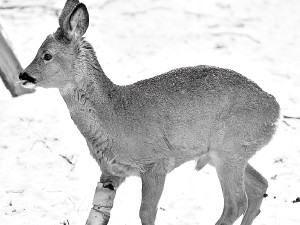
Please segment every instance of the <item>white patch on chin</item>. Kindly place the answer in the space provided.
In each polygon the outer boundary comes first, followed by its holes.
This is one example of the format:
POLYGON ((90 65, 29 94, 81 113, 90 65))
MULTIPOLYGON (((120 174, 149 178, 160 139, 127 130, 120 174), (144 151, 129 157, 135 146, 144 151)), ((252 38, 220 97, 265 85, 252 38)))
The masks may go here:
POLYGON ((13 85, 17 86, 18 85, 22 85, 22 87, 29 89, 33 89, 37 86, 35 84, 25 80, 20 80, 22 81, 18 81, 13 85))

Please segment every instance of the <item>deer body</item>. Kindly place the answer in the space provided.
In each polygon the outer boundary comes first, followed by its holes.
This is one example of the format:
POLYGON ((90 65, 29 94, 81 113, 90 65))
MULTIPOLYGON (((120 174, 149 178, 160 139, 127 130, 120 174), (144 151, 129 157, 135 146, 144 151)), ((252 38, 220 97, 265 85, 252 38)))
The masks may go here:
POLYGON ((24 86, 58 87, 70 113, 71 117, 86 140, 91 154, 98 163, 102 173, 96 189, 92 208, 86 225, 104 225, 108 223, 116 190, 126 177, 133 175, 141 176, 142 182, 142 201, 140 211, 140 217, 143 225, 154 225, 157 209, 157 205, 163 190, 166 175, 181 164, 191 160, 197 160, 196 169, 200 170, 207 163, 215 167, 221 184, 224 198, 224 210, 216 225, 231 225, 240 216, 244 214, 242 225, 250 225, 258 214, 260 206, 268 185, 266 180, 253 168, 248 164, 248 160, 260 149, 269 142, 275 131, 275 124, 279 115, 279 106, 274 97, 265 92, 253 82, 231 70, 208 66, 200 66, 175 69, 164 74, 126 86, 120 86, 112 83, 102 70, 91 45, 82 38, 88 26, 88 15, 86 7, 76 0, 68 0, 59 19, 60 26, 54 34, 47 37, 34 60, 20 75, 20 79, 24 81, 24 86))
MULTIPOLYGON (((114 160, 135 173, 141 172, 152 166, 160 167, 162 173, 170 172, 174 168, 187 161, 200 158, 204 154, 209 154, 211 149, 219 148, 222 144, 227 132, 232 132, 226 123, 241 110, 238 127, 245 139, 237 138, 241 145, 250 146, 267 140, 259 140, 267 134, 271 138, 274 128, 275 114, 273 119, 269 117, 274 98, 264 92, 255 84, 233 71, 207 66, 197 66, 199 67, 182 68, 171 71, 165 74, 126 86, 118 86, 108 81, 107 92, 96 91, 101 85, 95 81, 88 84, 82 84, 67 94, 61 91, 63 97, 70 111, 71 116, 78 128, 86 139, 92 155, 100 165, 102 157, 108 161, 114 160), (252 126, 244 126, 248 123, 250 118, 253 123, 261 123, 261 130, 251 130, 252 126), (261 102, 264 98, 267 104, 262 110, 261 102), (264 117, 255 117, 260 114, 264 117)), ((240 152, 252 156, 256 151, 240 152)), ((94 76, 105 76, 103 72, 94 76)))

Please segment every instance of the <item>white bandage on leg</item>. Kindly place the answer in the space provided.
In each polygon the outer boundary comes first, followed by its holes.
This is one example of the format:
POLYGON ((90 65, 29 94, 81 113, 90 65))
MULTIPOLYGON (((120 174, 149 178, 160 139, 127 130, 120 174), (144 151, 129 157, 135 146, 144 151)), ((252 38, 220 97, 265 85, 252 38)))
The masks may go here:
POLYGON ((86 225, 105 225, 108 223, 110 216, 110 212, 113 206, 113 202, 115 197, 116 191, 117 190, 112 190, 108 188, 104 188, 102 183, 99 182, 97 185, 93 201, 93 205, 94 205, 90 212, 86 225))

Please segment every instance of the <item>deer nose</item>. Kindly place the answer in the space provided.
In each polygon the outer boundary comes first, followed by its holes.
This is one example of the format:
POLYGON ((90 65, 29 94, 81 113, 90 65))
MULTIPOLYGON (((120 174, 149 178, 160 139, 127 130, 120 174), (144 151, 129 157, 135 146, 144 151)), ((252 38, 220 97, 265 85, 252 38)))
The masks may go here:
POLYGON ((28 78, 31 77, 27 74, 29 73, 23 72, 22 74, 22 71, 19 75, 19 79, 22 80, 28 80, 28 78))

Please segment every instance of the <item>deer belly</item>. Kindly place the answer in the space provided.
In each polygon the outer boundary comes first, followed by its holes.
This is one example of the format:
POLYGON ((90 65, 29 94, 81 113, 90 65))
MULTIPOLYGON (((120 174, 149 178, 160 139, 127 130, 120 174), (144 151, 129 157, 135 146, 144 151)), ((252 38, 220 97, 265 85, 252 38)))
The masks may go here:
POLYGON ((170 135, 168 139, 169 143, 170 146, 178 152, 184 152, 185 154, 196 155, 201 154, 201 153, 206 151, 209 144, 208 141, 208 136, 209 132, 207 131, 196 128, 193 129, 183 129, 179 130, 179 129, 175 132, 174 133, 170 133, 170 135))

